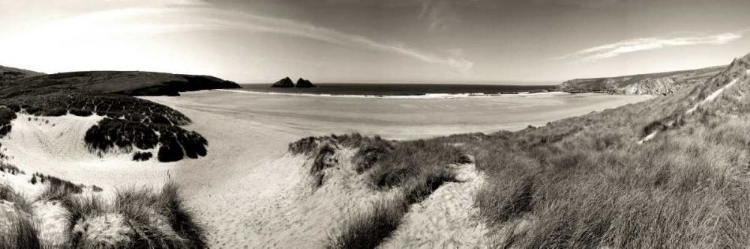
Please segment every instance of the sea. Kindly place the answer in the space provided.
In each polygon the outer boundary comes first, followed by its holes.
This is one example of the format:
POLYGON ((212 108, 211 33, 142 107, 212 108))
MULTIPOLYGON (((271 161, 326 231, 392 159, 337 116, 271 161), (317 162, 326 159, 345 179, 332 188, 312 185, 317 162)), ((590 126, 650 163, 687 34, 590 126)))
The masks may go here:
POLYGON ((307 95, 340 96, 365 96, 376 97, 397 96, 412 97, 427 96, 486 96, 506 94, 527 94, 551 92, 555 92, 557 86, 553 85, 482 85, 460 84, 377 84, 355 83, 320 83, 317 87, 307 88, 279 88, 271 87, 270 84, 246 84, 240 85, 244 88, 238 90, 261 93, 282 94, 307 95))

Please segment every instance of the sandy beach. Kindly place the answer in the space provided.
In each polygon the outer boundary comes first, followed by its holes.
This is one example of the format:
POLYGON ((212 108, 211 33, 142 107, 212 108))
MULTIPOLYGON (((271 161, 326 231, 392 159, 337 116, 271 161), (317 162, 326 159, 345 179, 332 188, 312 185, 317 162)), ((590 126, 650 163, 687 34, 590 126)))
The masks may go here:
MULTIPOLYGON (((176 163, 134 162, 121 155, 96 156, 88 152, 81 141, 86 130, 99 119, 94 116, 85 118, 66 116, 36 120, 23 117, 13 122, 23 122, 3 143, 12 162, 25 169, 58 176, 72 181, 115 189, 137 186, 158 187, 170 178, 180 184, 189 205, 208 228, 209 240, 213 248, 233 248, 237 245, 244 245, 248 248, 302 246, 322 247, 331 229, 356 208, 337 204, 333 200, 352 197, 332 189, 302 198, 299 183, 308 175, 301 170, 306 158, 287 154, 287 145, 303 137, 358 132, 367 135, 379 135, 388 139, 414 139, 459 133, 522 129, 530 125, 543 125, 547 122, 645 100, 650 96, 619 96, 595 94, 560 94, 510 95, 487 97, 406 99, 297 96, 258 94, 224 91, 187 92, 178 97, 143 97, 149 100, 169 106, 187 115, 194 122, 185 129, 197 131, 209 140, 209 156, 194 160, 184 160, 176 163), (76 145, 72 147, 61 147, 54 144, 76 145)), ((403 229, 398 238, 416 232, 403 229)), ((456 204, 470 207, 471 199, 456 204)), ((433 208, 461 211, 461 207, 433 208)), ((465 188, 477 188, 475 183, 465 188)), ((423 218, 414 217, 415 222, 423 218)))
POLYGON ((550 94, 448 99, 409 99, 285 96, 212 91, 184 94, 180 97, 151 97, 147 99, 172 107, 190 117, 195 122, 187 128, 195 130, 209 138, 209 155, 204 159, 184 161, 173 173, 185 188, 185 194, 192 205, 212 230, 210 240, 217 247, 229 247, 240 244, 254 246, 283 246, 267 242, 285 239, 266 237, 284 235, 287 243, 325 239, 325 231, 293 234, 282 233, 286 228, 329 220, 333 217, 309 215, 303 220, 287 217, 288 225, 279 218, 288 205, 295 186, 306 172, 301 172, 302 159, 289 157, 286 153, 288 143, 310 136, 359 132, 368 135, 378 134, 388 139, 412 139, 469 132, 487 132, 522 129, 529 125, 543 125, 547 122, 645 100, 650 96, 619 96, 592 94, 550 94), (275 224, 270 224, 265 220, 274 220, 275 224))

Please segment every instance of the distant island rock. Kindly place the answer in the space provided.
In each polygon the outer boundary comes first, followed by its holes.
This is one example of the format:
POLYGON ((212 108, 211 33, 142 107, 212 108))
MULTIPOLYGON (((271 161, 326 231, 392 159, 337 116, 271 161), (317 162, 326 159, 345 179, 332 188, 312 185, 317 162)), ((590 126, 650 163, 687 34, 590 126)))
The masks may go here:
POLYGON ((296 87, 299 88, 307 88, 316 87, 315 85, 310 82, 311 81, 301 78, 297 80, 296 87))
POLYGON ((288 77, 285 78, 280 80, 273 84, 272 87, 286 88, 290 88, 295 87, 295 86, 292 80, 288 77))

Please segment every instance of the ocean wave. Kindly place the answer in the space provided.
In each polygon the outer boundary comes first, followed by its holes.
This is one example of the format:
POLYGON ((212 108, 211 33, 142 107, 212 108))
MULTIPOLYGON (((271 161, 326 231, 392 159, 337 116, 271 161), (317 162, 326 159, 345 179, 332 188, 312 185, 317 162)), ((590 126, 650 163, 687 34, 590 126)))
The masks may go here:
POLYGON ((226 89, 217 89, 217 91, 221 91, 230 92, 250 94, 269 95, 297 96, 314 97, 325 97, 348 98, 375 98, 398 99, 446 99, 469 98, 481 98, 507 96, 530 96, 553 95, 563 95, 568 94, 563 92, 545 92, 535 93, 523 92, 511 94, 507 94, 498 93, 494 94, 482 93, 428 93, 421 95, 366 95, 344 94, 305 93, 293 93, 271 92, 266 92, 246 90, 226 89))

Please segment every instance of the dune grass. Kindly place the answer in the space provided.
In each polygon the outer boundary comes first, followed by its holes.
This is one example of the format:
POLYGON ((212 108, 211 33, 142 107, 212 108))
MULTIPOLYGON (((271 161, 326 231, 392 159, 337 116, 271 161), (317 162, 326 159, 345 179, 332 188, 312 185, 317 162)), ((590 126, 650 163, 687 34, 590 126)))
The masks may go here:
POLYGON ((179 195, 178 186, 169 182, 158 192, 147 188, 122 190, 117 192, 114 203, 107 203, 96 197, 77 196, 72 194, 61 196, 56 196, 54 200, 60 201, 70 212, 68 217, 69 231, 71 231, 70 246, 76 248, 84 248, 102 246, 86 239, 86 235, 78 227, 88 227, 87 221, 103 216, 122 216, 126 225, 125 229, 131 231, 127 240, 117 242, 114 246, 126 248, 207 248, 205 233, 202 227, 194 219, 192 213, 185 208, 183 200, 179 195))
POLYGON ((0 172, 5 172, 14 175, 21 173, 21 174, 25 173, 21 170, 20 170, 15 166, 4 162, 0 162, 0 172))
POLYGON ((8 222, 9 226, 1 228, 0 233, 0 248, 9 249, 35 249, 44 248, 40 239, 37 227, 29 218, 21 217, 9 217, 8 222))
POLYGON ((350 218, 343 224, 344 228, 342 234, 329 238, 328 246, 334 248, 375 248, 396 230, 402 218, 408 211, 409 205, 422 201, 445 182, 454 180, 454 174, 448 165, 468 163, 469 159, 461 149, 441 141, 431 140, 422 140, 401 142, 384 140, 379 137, 365 137, 357 133, 349 135, 333 135, 325 137, 311 137, 302 139, 289 145, 289 151, 294 154, 305 154, 312 160, 310 174, 314 180, 315 187, 320 187, 324 182, 324 170, 340 163, 332 158, 338 149, 348 148, 357 150, 351 159, 355 172, 362 175, 367 184, 377 191, 396 191, 396 198, 377 201, 371 209, 350 218))
POLYGON ((486 223, 494 228, 490 236, 497 247, 540 248, 744 248, 750 238, 750 225, 746 215, 750 213, 749 185, 747 175, 750 162, 749 107, 738 99, 741 89, 747 85, 747 77, 739 76, 744 83, 727 90, 721 100, 707 104, 691 115, 679 115, 709 94, 737 77, 736 70, 729 69, 696 89, 638 104, 552 123, 544 127, 517 132, 489 135, 480 140, 456 137, 452 139, 472 143, 477 157, 477 168, 487 175, 486 183, 476 196, 475 203, 486 223), (660 137, 640 145, 634 143, 654 126, 654 119, 664 123, 678 120, 679 124, 655 128, 662 130, 660 137), (525 227, 517 225, 524 221, 525 227))
POLYGON ((8 202, 13 203, 15 209, 19 210, 28 214, 32 213, 32 209, 31 204, 21 193, 18 193, 10 187, 6 185, 0 185, 0 199, 8 202))
POLYGON ((375 248, 379 245, 397 229, 403 217, 408 210, 408 206, 402 195, 394 199, 381 200, 374 203, 371 210, 359 213, 344 224, 344 232, 338 236, 330 237, 327 246, 329 248, 375 248))
MULTIPOLYGON (((67 248, 207 248, 205 232, 202 226, 195 220, 193 215, 185 206, 184 201, 179 194, 179 186, 169 181, 159 192, 148 188, 119 190, 112 202, 95 195, 83 195, 82 186, 54 177, 34 173, 37 183, 47 184, 47 188, 35 201, 57 201, 68 211, 66 232, 70 237, 63 239, 67 248), (96 233, 111 234, 114 229, 119 230, 123 238, 107 240, 99 240, 96 233), (102 226, 101 220, 108 221, 110 225, 102 226), (123 221, 117 224, 118 219, 123 221)), ((0 248, 41 248, 42 245, 38 237, 38 231, 31 218, 34 212, 30 201, 7 185, 0 185, 0 199, 13 203, 17 215, 11 215, 10 226, 0 234, 0 248)), ((5 170, 18 170, 11 166, 6 166, 5 170)))
POLYGON ((12 214, 6 213, 4 216, 5 219, 0 222, 7 226, 0 227, 0 248, 42 248, 37 227, 37 226, 32 220, 30 216, 33 212, 31 204, 22 194, 15 191, 10 187, 6 185, 0 185, 0 200, 6 201, 12 204, 16 212, 12 214))
POLYGON ((477 160, 490 178, 475 199, 482 215, 489 224, 500 227, 511 224, 512 219, 525 219, 528 215, 536 218, 533 228, 522 234, 500 234, 497 246, 518 246, 523 248, 558 247, 575 248, 588 247, 642 248, 665 247, 734 247, 740 245, 724 239, 728 231, 733 230, 746 236, 747 224, 727 230, 731 224, 725 220, 748 212, 748 198, 739 198, 748 190, 748 185, 737 174, 737 162, 747 162, 747 153, 727 145, 720 146, 707 144, 703 138, 685 138, 649 144, 645 146, 626 145, 621 149, 598 149, 585 142, 591 137, 572 138, 559 145, 549 145, 528 151, 493 151, 477 160))
POLYGON ((493 134, 465 134, 420 141, 374 146, 366 143, 354 158, 358 168, 377 189, 402 188, 405 194, 402 202, 378 203, 372 212, 355 217, 348 223, 342 236, 331 240, 331 245, 342 248, 373 247, 388 236, 381 233, 408 211, 409 188, 416 193, 429 193, 429 180, 441 175, 437 162, 460 162, 445 146, 458 143, 469 154, 476 155, 476 168, 486 176, 485 183, 475 197, 475 205, 491 231, 487 234, 494 248, 744 248, 750 240, 750 143, 750 105, 748 101, 750 56, 735 61, 726 69, 704 82, 666 97, 549 123, 542 127, 532 127, 516 132, 500 132, 493 134), (693 113, 685 112, 733 80, 741 82, 727 89, 717 100, 703 104, 693 113), (635 142, 656 130, 660 131, 656 138, 641 144, 635 142))

